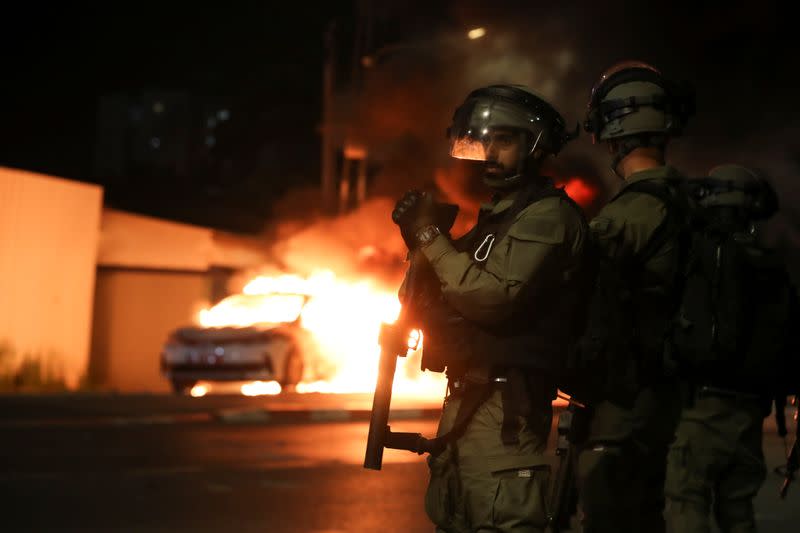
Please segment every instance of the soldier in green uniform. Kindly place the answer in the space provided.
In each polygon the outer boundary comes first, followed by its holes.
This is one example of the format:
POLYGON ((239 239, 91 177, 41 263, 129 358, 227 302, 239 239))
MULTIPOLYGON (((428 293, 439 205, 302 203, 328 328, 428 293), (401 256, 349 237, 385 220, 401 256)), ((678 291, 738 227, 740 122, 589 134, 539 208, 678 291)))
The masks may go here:
POLYGON ((685 404, 669 454, 665 491, 667 499, 667 522, 672 531, 684 533, 710 533, 712 512, 722 533, 752 533, 756 531, 752 501, 765 479, 766 471, 762 446, 763 418, 769 414, 772 397, 777 393, 788 394, 790 383, 782 383, 782 378, 796 375, 785 362, 784 354, 796 360, 796 353, 786 345, 794 291, 784 266, 777 254, 760 245, 753 223, 772 215, 777 209, 777 197, 766 181, 753 170, 737 165, 721 165, 710 171, 709 176, 719 181, 719 191, 711 191, 699 200, 711 222, 708 231, 720 236, 714 239, 715 268, 718 272, 715 291, 692 312, 686 304, 681 312, 697 329, 710 322, 716 326, 707 336, 715 342, 694 344, 702 346, 697 357, 690 357, 691 346, 684 350, 680 361, 687 370, 680 373, 686 382, 685 404), (707 315, 715 318, 698 320, 695 316, 707 315))
MULTIPOLYGON (((664 161, 667 141, 678 134, 692 110, 692 94, 667 80, 652 66, 639 62, 622 62, 605 72, 592 91, 585 128, 592 133, 594 142, 604 141, 613 157, 612 170, 624 180, 621 191, 590 223, 591 234, 603 264, 618 272, 630 297, 626 314, 616 324, 620 331, 607 331, 603 334, 615 347, 611 351, 629 348, 631 353, 610 353, 604 373, 614 384, 595 400, 587 441, 580 452, 577 471, 585 533, 656 533, 665 531, 663 490, 668 447, 673 437, 680 409, 678 386, 663 363, 663 333, 673 310, 670 294, 674 286, 679 259, 676 235, 670 234, 667 207, 657 196, 641 191, 646 187, 682 179, 681 173, 664 161)), ((604 319, 614 311, 592 309, 589 321, 604 319)))
POLYGON ((542 532, 547 523, 545 499, 550 474, 544 453, 551 424, 551 403, 556 394, 555 372, 565 356, 575 314, 580 310, 579 288, 588 228, 578 207, 539 170, 542 159, 559 151, 568 138, 561 115, 541 97, 521 86, 497 85, 474 90, 456 111, 449 132, 452 157, 484 161, 484 182, 494 193, 491 203, 482 206, 476 226, 460 239, 450 240, 446 228, 436 227, 435 205, 430 195, 412 191, 399 200, 392 215, 412 253, 431 269, 436 296, 428 307, 431 318, 425 330, 423 367, 448 373, 448 390, 437 435, 443 446, 429 457, 430 479, 424 507, 439 531, 456 532, 481 531, 542 532))

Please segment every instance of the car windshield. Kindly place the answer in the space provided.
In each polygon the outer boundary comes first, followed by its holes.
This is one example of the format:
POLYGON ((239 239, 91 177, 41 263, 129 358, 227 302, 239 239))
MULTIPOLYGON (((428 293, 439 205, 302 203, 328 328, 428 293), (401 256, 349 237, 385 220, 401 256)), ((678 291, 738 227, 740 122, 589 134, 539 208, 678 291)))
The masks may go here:
POLYGON ((200 315, 200 324, 205 327, 247 327, 256 325, 267 327, 296 322, 309 296, 301 294, 289 293, 270 293, 268 294, 237 294, 229 296, 210 309, 202 311, 200 315))

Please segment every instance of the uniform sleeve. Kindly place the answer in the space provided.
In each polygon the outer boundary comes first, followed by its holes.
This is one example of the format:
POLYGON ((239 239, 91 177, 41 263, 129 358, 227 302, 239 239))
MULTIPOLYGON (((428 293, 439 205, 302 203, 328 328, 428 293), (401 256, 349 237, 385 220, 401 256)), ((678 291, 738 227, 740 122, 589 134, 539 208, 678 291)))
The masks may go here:
POLYGON ((483 268, 479 268, 469 254, 456 251, 448 239, 441 235, 423 250, 442 284, 442 293, 450 304, 465 317, 477 323, 488 325, 500 322, 513 312, 515 300, 524 286, 544 278, 547 268, 556 263, 569 231, 567 222, 559 211, 542 213, 525 210, 510 228, 507 235, 495 246, 483 268))
POLYGON ((633 248, 629 240, 624 239, 624 220, 616 219, 606 214, 601 213, 590 222, 589 226, 592 239, 599 249, 602 256, 617 261, 623 261, 633 255, 633 248))
POLYGON ((665 207, 661 201, 645 194, 631 192, 605 207, 590 223, 590 231, 593 240, 604 256, 618 263, 624 263, 631 259, 646 246, 656 230, 666 217, 665 207))

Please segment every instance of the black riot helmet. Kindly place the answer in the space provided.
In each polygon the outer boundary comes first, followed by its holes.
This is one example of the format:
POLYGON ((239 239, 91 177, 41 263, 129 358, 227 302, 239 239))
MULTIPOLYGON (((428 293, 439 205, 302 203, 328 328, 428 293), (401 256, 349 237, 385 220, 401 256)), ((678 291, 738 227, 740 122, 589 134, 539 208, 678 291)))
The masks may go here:
POLYGON ((708 178, 702 181, 703 188, 699 189, 698 200, 701 205, 707 208, 734 209, 741 218, 754 221, 767 219, 777 212, 779 207, 778 197, 774 189, 761 171, 735 164, 724 164, 715 167, 709 171, 708 178))
POLYGON ((603 73, 592 89, 584 127, 592 136, 594 142, 633 136, 652 137, 657 144, 669 137, 680 135, 689 118, 695 113, 694 92, 689 84, 673 82, 664 78, 660 71, 651 65, 640 61, 624 61, 614 65, 603 73))
POLYGON ((501 129, 516 132, 520 141, 521 150, 516 174, 499 179, 485 176, 484 181, 492 188, 514 187, 524 180, 526 172, 533 159, 545 154, 557 154, 566 142, 575 136, 566 132, 564 119, 545 99, 528 88, 520 85, 492 85, 472 91, 454 113, 452 123, 447 131, 450 142, 450 155, 455 158, 482 161, 487 161, 486 147, 494 131, 501 129))

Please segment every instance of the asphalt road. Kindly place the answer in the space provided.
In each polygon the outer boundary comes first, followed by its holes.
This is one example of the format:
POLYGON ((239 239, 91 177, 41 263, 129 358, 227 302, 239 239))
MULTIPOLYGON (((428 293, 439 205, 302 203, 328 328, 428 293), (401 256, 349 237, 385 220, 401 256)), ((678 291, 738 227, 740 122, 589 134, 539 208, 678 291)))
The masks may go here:
MULTIPOLYGON (((345 398, 292 399, 218 398, 194 404, 167 397, 109 397, 98 394, 91 399, 65 396, 57 400, 40 397, 0 397, 0 458, 0 531, 32 531, 231 532, 419 532, 432 530, 421 505, 428 472, 420 456, 404 452, 386 450, 384 471, 376 472, 361 468, 367 424, 363 422, 276 423, 257 419, 248 424, 230 424, 218 419, 147 418, 149 414, 180 413, 195 415, 210 409, 242 409, 255 406, 277 410, 288 406, 359 405, 359 399, 345 398)), ((786 501, 777 500, 778 477, 771 473, 756 502, 761 533, 796 532, 800 523, 800 486, 794 487, 786 501)), ((766 427, 765 447, 770 468, 781 463, 782 445, 769 418, 766 427)), ((392 429, 421 431, 432 436, 436 421, 429 418, 395 422, 392 429)))

